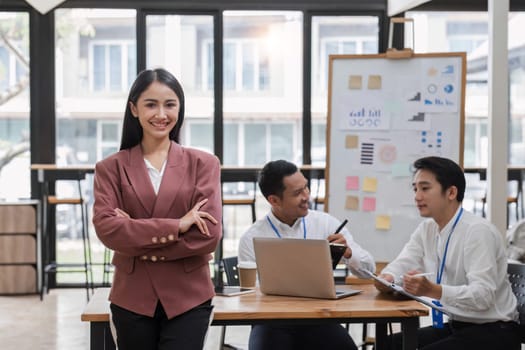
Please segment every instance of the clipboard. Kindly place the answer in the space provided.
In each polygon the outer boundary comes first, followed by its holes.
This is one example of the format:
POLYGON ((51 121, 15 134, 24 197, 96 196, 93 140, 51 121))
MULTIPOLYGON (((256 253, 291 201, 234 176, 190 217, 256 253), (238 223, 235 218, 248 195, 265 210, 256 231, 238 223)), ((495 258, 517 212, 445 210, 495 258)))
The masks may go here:
POLYGON ((402 286, 396 284, 379 277, 375 274, 367 270, 361 269, 362 272, 366 274, 371 278, 383 285, 387 287, 394 292, 398 293, 409 298, 417 301, 431 308, 441 312, 447 316, 451 317, 452 313, 442 307, 437 306, 427 299, 419 296, 414 295, 404 290, 402 286))

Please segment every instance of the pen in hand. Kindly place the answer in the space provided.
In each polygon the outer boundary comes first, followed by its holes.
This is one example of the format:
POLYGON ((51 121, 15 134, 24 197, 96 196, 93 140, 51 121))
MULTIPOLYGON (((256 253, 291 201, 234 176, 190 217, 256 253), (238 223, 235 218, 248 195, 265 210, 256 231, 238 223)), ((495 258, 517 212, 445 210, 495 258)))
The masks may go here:
POLYGON ((335 233, 339 233, 347 223, 348 221, 346 218, 336 230, 335 233))
MULTIPOLYGON (((417 277, 430 276, 434 274, 433 272, 427 272, 425 273, 419 273, 411 275, 408 276, 412 277, 417 277)), ((399 277, 404 278, 403 274, 402 276, 399 277)))

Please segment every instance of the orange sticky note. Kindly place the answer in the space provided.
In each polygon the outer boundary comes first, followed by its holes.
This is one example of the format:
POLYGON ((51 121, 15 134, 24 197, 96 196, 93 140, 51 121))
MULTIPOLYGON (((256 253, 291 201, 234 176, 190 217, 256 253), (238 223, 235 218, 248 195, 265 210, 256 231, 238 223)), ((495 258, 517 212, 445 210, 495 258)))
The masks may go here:
POLYGON ((345 147, 348 149, 354 149, 358 147, 358 136, 356 135, 346 135, 345 140, 345 147))
POLYGON ((361 89, 362 87, 362 76, 360 75, 351 75, 349 78, 349 89, 361 89))
POLYGON ((374 90, 377 89, 381 89, 382 87, 382 79, 381 75, 369 75, 368 80, 368 89, 374 90))
POLYGON ((352 210, 358 210, 359 208, 359 198, 356 196, 347 196, 346 198, 345 209, 352 210))

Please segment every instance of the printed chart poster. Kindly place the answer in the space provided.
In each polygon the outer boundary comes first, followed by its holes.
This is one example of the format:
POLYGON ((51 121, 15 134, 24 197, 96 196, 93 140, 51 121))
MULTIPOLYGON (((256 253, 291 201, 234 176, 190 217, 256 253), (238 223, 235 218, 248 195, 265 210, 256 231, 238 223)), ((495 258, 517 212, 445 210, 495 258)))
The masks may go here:
POLYGON ((459 108, 460 90, 460 70, 458 64, 441 60, 427 60, 422 66, 422 71, 421 78, 422 78, 420 95, 422 112, 444 113, 445 112, 457 112, 459 108))
POLYGON ((359 162, 361 169, 371 169, 381 172, 391 172, 392 166, 396 162, 398 155, 398 147, 390 138, 372 137, 360 137, 359 162))
POLYGON ((380 130, 388 130, 390 127, 390 113, 386 112, 383 104, 382 99, 372 98, 368 95, 360 93, 355 93, 353 94, 347 94, 339 97, 337 104, 340 115, 338 117, 340 122, 339 126, 340 130, 367 130, 371 131, 380 130))

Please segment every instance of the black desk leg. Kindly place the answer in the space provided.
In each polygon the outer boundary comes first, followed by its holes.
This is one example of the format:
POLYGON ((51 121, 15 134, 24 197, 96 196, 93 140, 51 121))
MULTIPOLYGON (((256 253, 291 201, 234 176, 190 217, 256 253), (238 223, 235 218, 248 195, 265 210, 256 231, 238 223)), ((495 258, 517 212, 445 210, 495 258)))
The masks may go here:
POLYGON ((375 350, 382 350, 387 349, 387 323, 381 322, 377 322, 375 326, 375 350))
POLYGON ((419 318, 415 317, 413 318, 408 318, 402 322, 401 327, 403 335, 403 350, 413 350, 417 349, 417 331, 419 327, 419 318))
POLYGON ((91 326, 90 337, 90 350, 115 350, 116 348, 110 331, 109 322, 90 322, 91 326))

